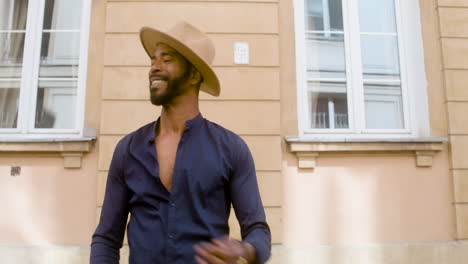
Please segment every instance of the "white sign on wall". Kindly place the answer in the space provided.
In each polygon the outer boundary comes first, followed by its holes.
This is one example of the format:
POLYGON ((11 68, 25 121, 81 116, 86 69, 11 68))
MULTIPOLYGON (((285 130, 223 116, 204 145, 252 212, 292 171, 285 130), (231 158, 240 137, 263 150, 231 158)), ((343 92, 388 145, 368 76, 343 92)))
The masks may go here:
POLYGON ((234 45, 234 64, 249 64, 249 43, 247 42, 235 42, 234 45))

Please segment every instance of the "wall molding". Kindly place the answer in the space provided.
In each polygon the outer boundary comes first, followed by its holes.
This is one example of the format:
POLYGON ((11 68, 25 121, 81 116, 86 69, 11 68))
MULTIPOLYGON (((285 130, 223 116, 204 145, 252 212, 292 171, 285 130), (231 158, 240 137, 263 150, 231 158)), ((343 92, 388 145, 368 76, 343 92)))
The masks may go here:
POLYGON ((433 156, 442 150, 447 139, 443 138, 417 139, 408 139, 404 140, 400 139, 370 139, 366 140, 360 139, 350 139, 316 140, 304 140, 296 138, 290 138, 286 137, 285 140, 289 148, 289 151, 296 154, 298 161, 298 167, 302 169, 314 169, 316 166, 316 160, 322 153, 402 153, 409 152, 414 154, 415 158, 416 167, 431 167, 433 162, 433 156))
POLYGON ((94 146, 95 138, 81 138, 83 139, 63 140, 51 140, 45 141, 41 140, 29 141, 4 141, 0 142, 0 153, 28 153, 51 154, 63 157, 63 167, 69 169, 77 169, 81 168, 81 162, 84 154, 90 152, 93 146, 94 146))

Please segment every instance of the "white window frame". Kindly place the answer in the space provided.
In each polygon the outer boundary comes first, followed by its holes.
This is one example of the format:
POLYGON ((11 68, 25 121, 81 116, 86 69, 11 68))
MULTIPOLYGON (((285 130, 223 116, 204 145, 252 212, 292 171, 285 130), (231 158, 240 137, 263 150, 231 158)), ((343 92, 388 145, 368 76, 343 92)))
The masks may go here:
MULTIPOLYGON (((18 110, 17 127, 12 129, 6 128, 0 129, 0 140, 13 141, 35 140, 66 139, 78 139, 85 138, 84 119, 86 88, 89 34, 91 5, 91 0, 82 0, 82 7, 80 31, 80 44, 78 74, 78 78, 48 78, 47 80, 77 80, 76 97, 75 120, 75 128, 71 129, 35 128, 36 108, 39 74, 42 37, 43 30, 44 10, 46 0, 29 0, 28 4, 26 28, 21 77, 21 84, 18 110)), ((77 32, 77 30, 54 30, 54 32, 77 32)))
POLYGON ((341 139, 345 138, 360 139, 368 139, 372 138, 379 139, 393 138, 391 139, 426 138, 430 136, 426 83, 424 64, 424 57, 419 4, 417 0, 395 0, 395 9, 397 25, 400 66, 400 74, 404 121, 404 129, 365 129, 365 117, 361 49, 360 44, 359 11, 358 0, 342 0, 343 19, 346 61, 348 113, 349 129, 312 129, 308 128, 311 113, 308 107, 306 62, 304 0, 294 0, 295 33, 296 51, 296 75, 298 106, 298 124, 299 138, 307 140, 314 139, 341 139))

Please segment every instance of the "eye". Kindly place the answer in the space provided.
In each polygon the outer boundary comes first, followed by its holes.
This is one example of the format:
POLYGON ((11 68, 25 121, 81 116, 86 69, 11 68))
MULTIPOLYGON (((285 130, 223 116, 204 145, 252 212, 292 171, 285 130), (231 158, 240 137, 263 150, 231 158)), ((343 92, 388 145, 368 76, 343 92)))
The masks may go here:
POLYGON ((173 61, 173 58, 170 56, 164 56, 162 60, 163 60, 163 62, 167 63, 173 61))

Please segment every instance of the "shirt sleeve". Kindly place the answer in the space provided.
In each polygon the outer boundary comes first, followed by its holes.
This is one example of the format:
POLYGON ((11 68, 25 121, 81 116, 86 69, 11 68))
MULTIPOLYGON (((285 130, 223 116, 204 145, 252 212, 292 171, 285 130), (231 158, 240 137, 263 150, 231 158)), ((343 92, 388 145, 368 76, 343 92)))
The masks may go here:
POLYGON ((239 137, 234 147, 235 152, 233 155, 234 160, 230 186, 230 190, 234 209, 241 228, 241 234, 243 242, 248 242, 253 245, 256 251, 256 264, 260 264, 264 263, 269 259, 271 250, 271 233, 267 222, 258 187, 254 162, 251 154, 245 142, 239 137))
POLYGON ((122 169, 122 165, 124 152, 120 141, 114 152, 108 174, 104 201, 98 226, 92 238, 90 260, 90 264, 118 264, 120 256, 119 253, 123 241, 128 215, 128 190, 126 186, 122 169))

